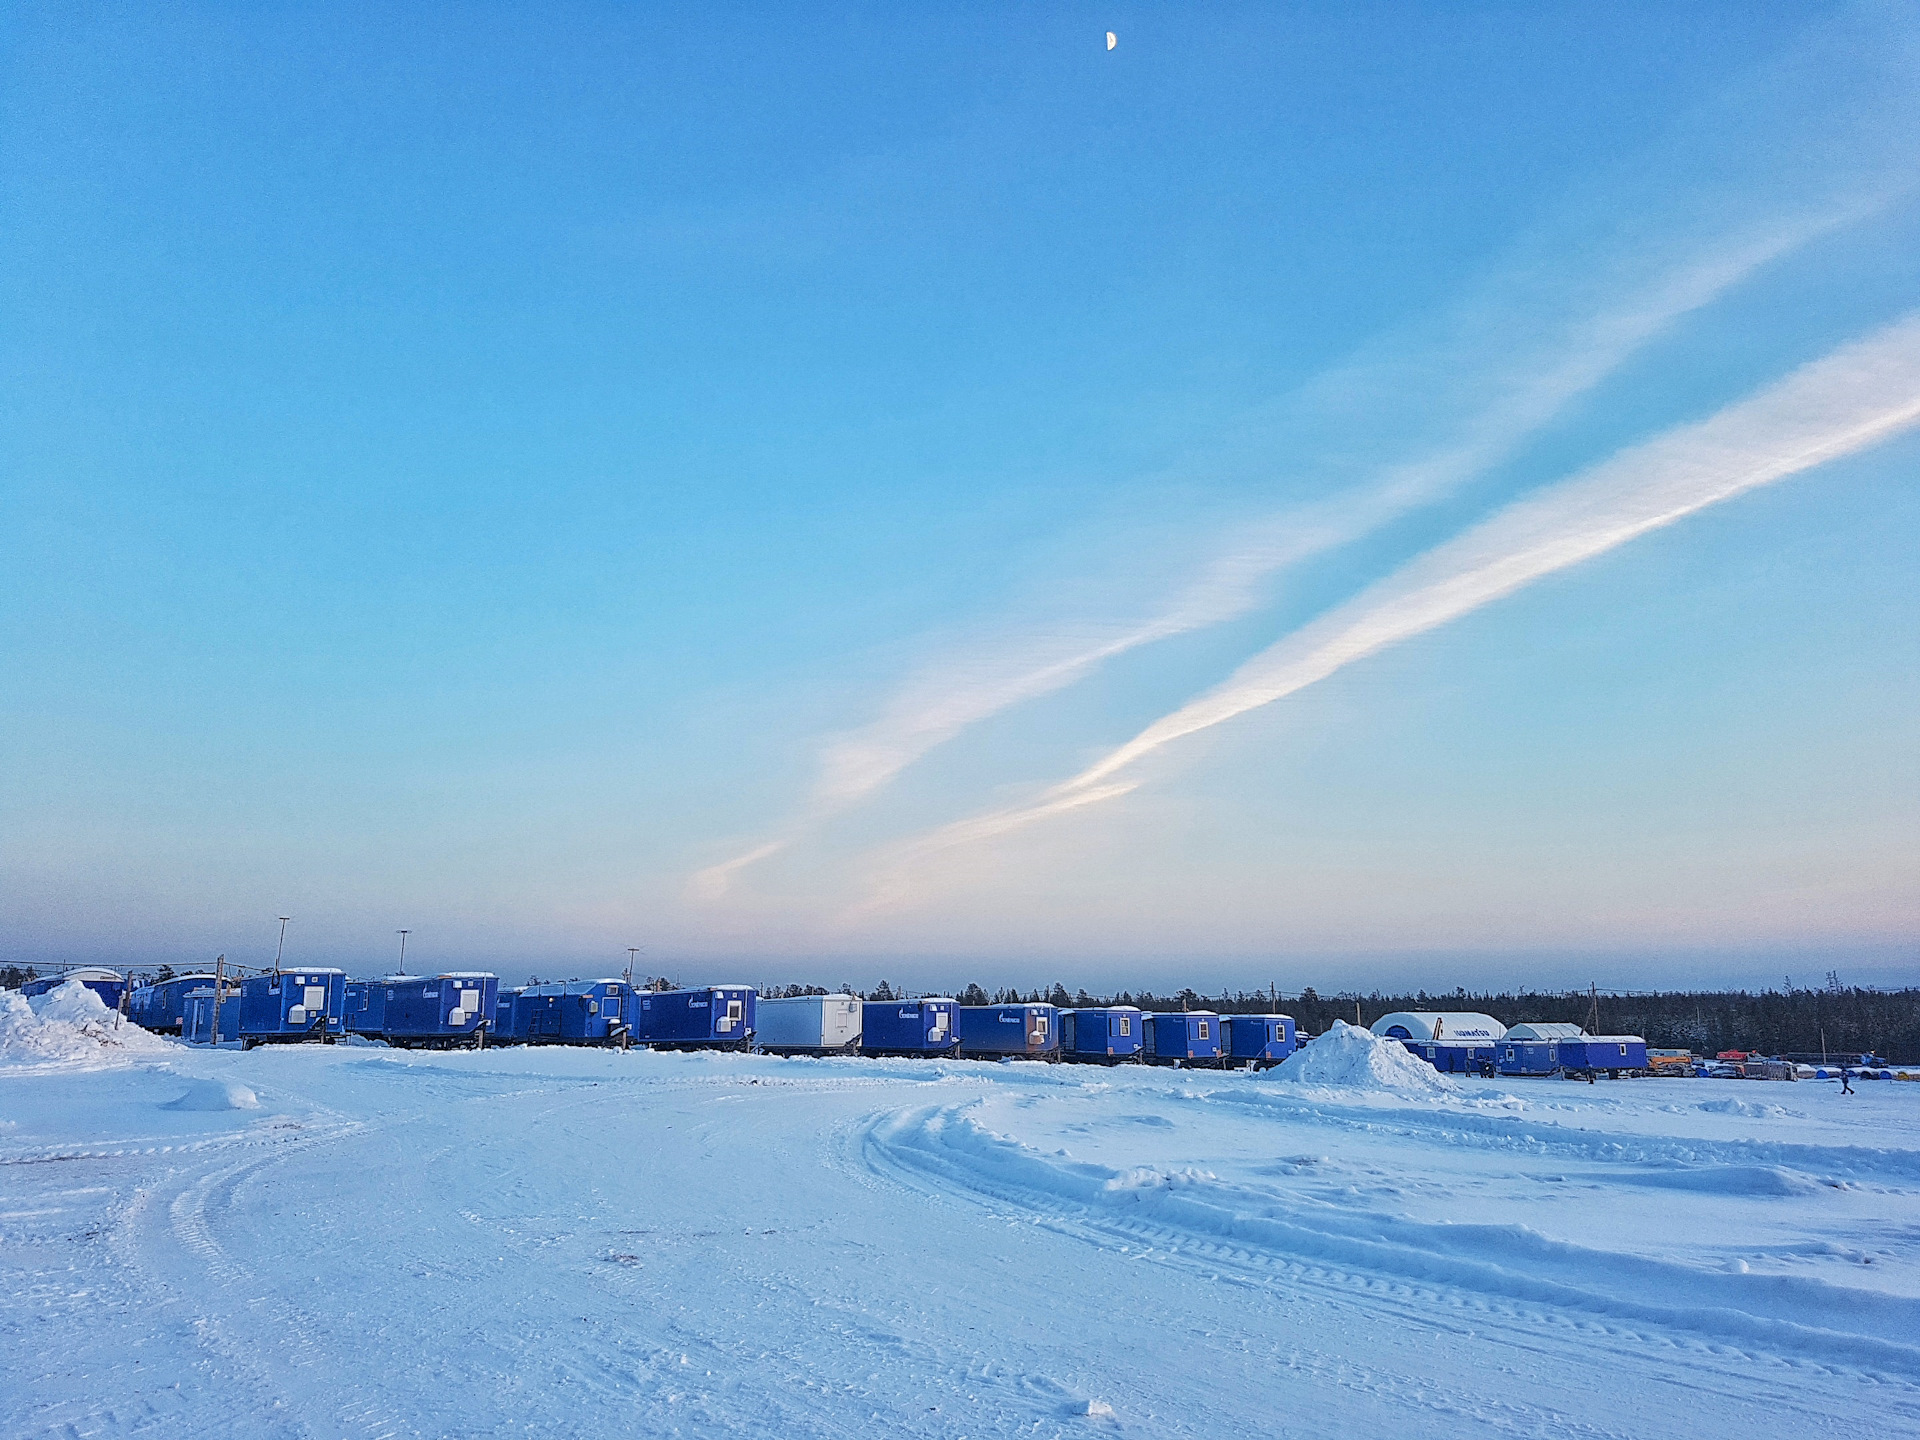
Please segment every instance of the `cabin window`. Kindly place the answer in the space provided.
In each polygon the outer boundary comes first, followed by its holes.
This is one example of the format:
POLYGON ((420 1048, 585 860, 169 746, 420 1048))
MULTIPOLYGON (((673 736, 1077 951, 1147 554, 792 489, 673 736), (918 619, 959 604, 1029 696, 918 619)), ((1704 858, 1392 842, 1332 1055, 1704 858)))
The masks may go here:
POLYGON ((1034 1035, 1038 1038, 1043 1038, 1048 1032, 1048 1020, 1046 1015, 1037 1013, 1034 1017, 1034 1035))
POLYGON ((1627 1045, 1623 1043, 1618 1046, 1619 1054, 1623 1057, 1627 1055, 1628 1051, 1627 1045))
POLYGON ((1115 1033, 1121 1036, 1130 1036, 1130 1017, 1125 1015, 1114 1017, 1115 1033))
POLYGON ((1206 1040, 1210 1038, 1210 1026, 1208 1021, 1203 1020, 1198 1023, 1198 1038, 1202 1040, 1206 1040))

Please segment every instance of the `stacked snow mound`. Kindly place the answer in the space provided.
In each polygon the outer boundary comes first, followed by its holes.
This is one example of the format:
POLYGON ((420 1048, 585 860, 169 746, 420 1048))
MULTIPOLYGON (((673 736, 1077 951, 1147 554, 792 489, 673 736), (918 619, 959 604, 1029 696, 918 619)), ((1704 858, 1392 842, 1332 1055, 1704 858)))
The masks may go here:
POLYGON ((26 999, 17 991, 0 991, 0 1063, 96 1062, 169 1051, 168 1044, 106 1007, 97 994, 76 980, 70 980, 45 995, 26 999))
POLYGON ((1387 1091, 1402 1094, 1421 1094, 1454 1091, 1454 1083, 1407 1050, 1399 1041, 1379 1037, 1364 1029, 1336 1020, 1331 1029, 1294 1053, 1271 1073, 1274 1079, 1318 1086, 1387 1091))

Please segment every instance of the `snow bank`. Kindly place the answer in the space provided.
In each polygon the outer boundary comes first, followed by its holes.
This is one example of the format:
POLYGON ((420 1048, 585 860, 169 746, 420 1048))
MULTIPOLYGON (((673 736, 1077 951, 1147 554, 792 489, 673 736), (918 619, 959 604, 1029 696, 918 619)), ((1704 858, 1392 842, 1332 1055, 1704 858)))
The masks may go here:
POLYGON ((17 991, 0 991, 0 1063, 92 1062, 168 1052, 168 1044, 106 1007, 97 994, 76 980, 70 980, 43 996, 25 998, 17 991))
POLYGON ((1455 1085, 1431 1066, 1413 1055, 1398 1041, 1379 1037, 1364 1029, 1336 1020, 1331 1029, 1294 1053, 1271 1073, 1274 1079, 1318 1086, 1387 1091, 1399 1094, 1454 1092, 1455 1085))
POLYGON ((249 1087, 231 1082, 204 1079, 192 1082, 188 1090, 178 1098, 164 1104, 162 1108, 187 1111, 224 1111, 257 1109, 261 1107, 257 1095, 249 1087))

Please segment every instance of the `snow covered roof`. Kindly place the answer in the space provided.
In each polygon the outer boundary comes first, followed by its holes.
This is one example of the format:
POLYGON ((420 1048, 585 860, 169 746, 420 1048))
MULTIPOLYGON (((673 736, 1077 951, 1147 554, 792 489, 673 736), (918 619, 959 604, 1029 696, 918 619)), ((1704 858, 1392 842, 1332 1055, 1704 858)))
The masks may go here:
POLYGON ((1493 1017, 1475 1012, 1395 1012, 1378 1018, 1369 1028, 1374 1035, 1425 1041, 1448 1040, 1499 1040, 1507 1034, 1505 1027, 1493 1017))
POLYGON ((1570 1022, 1528 1022, 1517 1025, 1506 1031, 1504 1038, 1511 1040, 1550 1040, 1580 1038, 1584 1033, 1580 1025, 1570 1022))
POLYGON ((68 970, 57 978, 64 980, 119 981, 122 977, 118 972, 102 967, 77 967, 68 970))

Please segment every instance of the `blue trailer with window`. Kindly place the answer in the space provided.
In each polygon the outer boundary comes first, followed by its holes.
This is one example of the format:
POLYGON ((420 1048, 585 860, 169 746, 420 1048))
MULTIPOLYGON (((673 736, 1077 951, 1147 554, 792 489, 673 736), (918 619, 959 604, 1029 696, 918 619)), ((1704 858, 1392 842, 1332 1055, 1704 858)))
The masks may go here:
POLYGON ((1219 1066, 1222 1056, 1219 1017, 1211 1012, 1165 1012, 1144 1016, 1145 1034, 1142 1054, 1147 1063, 1177 1066, 1219 1066))
POLYGON ((1495 1071, 1498 1075, 1510 1077, 1549 1076, 1557 1073, 1559 1066, 1556 1054, 1556 1042, 1548 1040, 1516 1040, 1509 1038, 1501 1041, 1496 1047, 1495 1071))
POLYGON ((1442 1073, 1491 1075, 1496 1074, 1500 1049, 1499 1043, 1480 1041, 1454 1041, 1427 1042, 1405 1038, 1401 1043, 1408 1051, 1432 1065, 1442 1073))
POLYGON ((1059 1058, 1058 1012, 1053 1005, 1030 1003, 955 1007, 955 1021, 962 1057, 984 1058, 1023 1057, 1052 1061, 1059 1058))
POLYGON ((756 1027, 757 990, 749 985, 730 984, 682 990, 636 992, 632 1009, 635 1040, 660 1050, 722 1049, 749 1049, 756 1027))
POLYGON ((916 1057, 957 1055, 960 1044, 954 1021, 956 1006, 951 998, 928 998, 915 1000, 869 1001, 863 1003, 861 1051, 862 1055, 916 1057))
POLYGON ((188 994, 203 987, 210 993, 216 977, 212 974, 187 974, 137 988, 131 993, 128 1016, 139 1026, 158 1033, 178 1035, 183 1034, 188 994))
POLYGON ((403 1047, 451 1048, 455 1046, 483 1047, 493 1018, 498 992, 498 977, 486 972, 447 972, 438 976, 397 978, 375 984, 381 995, 381 1036, 390 1044, 403 1047))
POLYGON ((1591 1078, 1601 1073, 1617 1079, 1620 1075, 1646 1071, 1648 1067, 1645 1040, 1636 1036, 1584 1036, 1578 1039, 1562 1039, 1551 1042, 1556 1052, 1557 1067, 1564 1075, 1574 1078, 1591 1078))
POLYGON ((1223 1056, 1232 1064, 1259 1070, 1281 1064, 1297 1047, 1296 1025, 1293 1017, 1276 1014, 1236 1014, 1220 1017, 1223 1056))
MULTIPOLYGON (((576 980, 529 985, 507 993, 511 1000, 510 1018, 491 1038, 504 1043, 594 1045, 627 1047, 634 1037, 628 1011, 632 997, 632 988, 619 978, 588 981, 576 980)), ((496 997, 494 1010, 502 1009, 496 997)))
POLYGON ((1061 1060, 1091 1063, 1114 1064, 1139 1060, 1144 1042, 1142 1011, 1129 1005, 1070 1009, 1059 1011, 1060 1055, 1061 1060))
POLYGON ((318 1041, 331 1044, 344 1033, 344 1004, 345 972, 337 969, 318 969, 253 976, 241 982, 239 1002, 239 1036, 244 1050, 261 1044, 318 1041))

